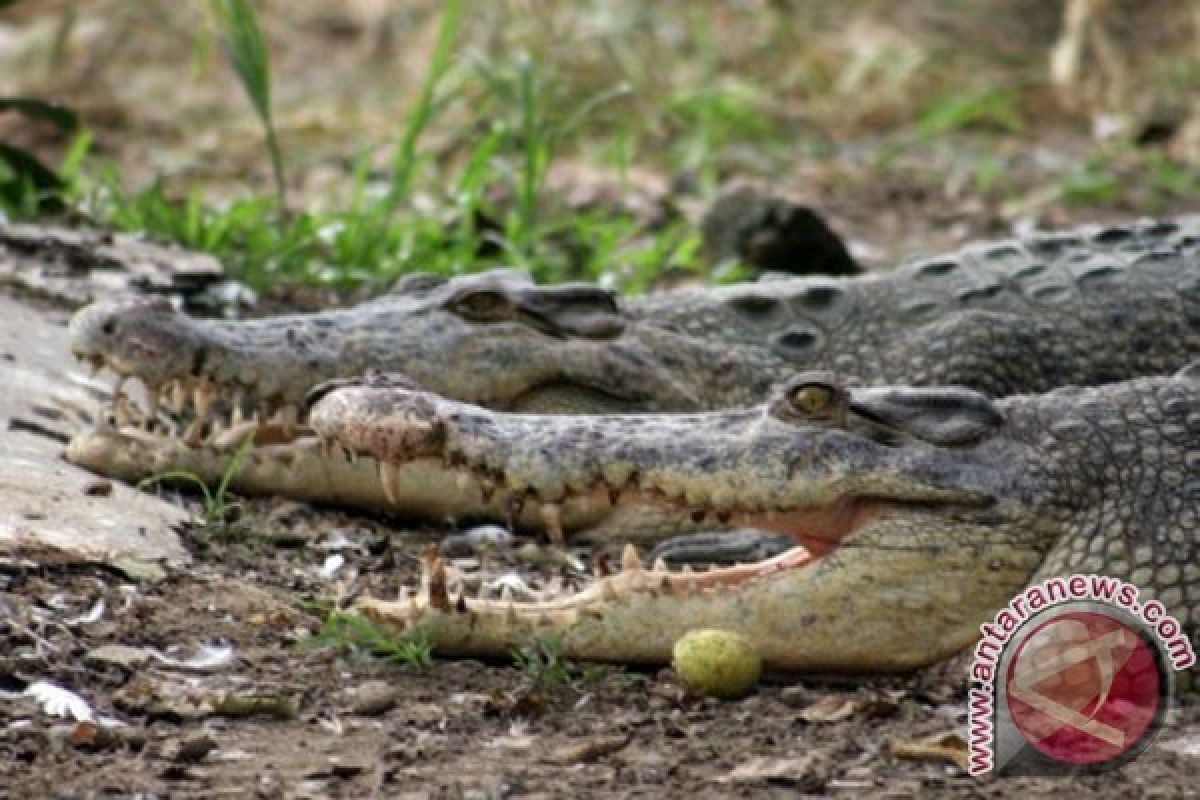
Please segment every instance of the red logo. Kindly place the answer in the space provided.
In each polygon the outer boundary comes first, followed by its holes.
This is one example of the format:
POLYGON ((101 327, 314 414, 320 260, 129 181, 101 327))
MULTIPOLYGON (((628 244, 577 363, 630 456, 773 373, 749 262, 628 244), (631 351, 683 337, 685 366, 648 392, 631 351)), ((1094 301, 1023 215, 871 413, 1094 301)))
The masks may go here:
POLYGON ((1071 611, 1057 615, 1034 630, 1022 642, 1009 663, 1005 678, 1009 710, 1014 725, 1034 748, 1057 761, 1077 765, 1098 765, 1116 758, 1138 746, 1148 734, 1152 734, 1163 703, 1163 680, 1152 645, 1137 630, 1108 614, 1085 611, 1071 611))

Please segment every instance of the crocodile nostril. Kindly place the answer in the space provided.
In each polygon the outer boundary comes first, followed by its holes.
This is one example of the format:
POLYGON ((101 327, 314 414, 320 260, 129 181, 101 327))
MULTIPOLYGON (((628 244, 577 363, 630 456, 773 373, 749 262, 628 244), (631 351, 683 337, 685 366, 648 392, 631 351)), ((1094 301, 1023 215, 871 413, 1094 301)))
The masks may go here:
POLYGON ((115 319, 109 318, 103 324, 101 329, 104 335, 115 335, 117 328, 117 323, 115 319))

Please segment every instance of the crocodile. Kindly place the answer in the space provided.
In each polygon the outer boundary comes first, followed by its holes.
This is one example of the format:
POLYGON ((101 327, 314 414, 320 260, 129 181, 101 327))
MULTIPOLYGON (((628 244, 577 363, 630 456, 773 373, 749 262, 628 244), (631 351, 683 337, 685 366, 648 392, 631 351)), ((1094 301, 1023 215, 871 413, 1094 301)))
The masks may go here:
MULTIPOLYGON (((75 440, 67 457, 90 469, 126 479, 182 468, 215 482, 228 466, 234 443, 252 431, 261 443, 232 485, 246 493, 266 493, 439 515, 505 517, 479 487, 456 487, 428 467, 409 466, 394 492, 384 495, 364 465, 325 460, 304 434, 304 396, 323 381, 355 378, 368 368, 405 373, 427 390, 500 410, 568 412, 709 411, 761 402, 778 380, 807 369, 832 369, 866 383, 965 386, 998 395, 1168 373, 1200 354, 1200 219, 1070 230, 972 246, 888 272, 843 279, 805 277, 712 288, 684 288, 626 300, 593 285, 537 286, 519 274, 500 270, 461 278, 409 275, 389 294, 352 309, 243 321, 192 319, 158 298, 97 304, 79 311, 69 328, 76 356, 120 375, 114 397, 118 423, 75 440), (174 437, 145 429, 164 401, 185 417, 174 437), (146 385, 147 409, 139 412, 121 397, 129 377, 146 385)), ((525 522, 537 526, 541 517, 525 514, 525 522)))
POLYGON ((1139 587, 1141 603, 1157 599, 1180 624, 1167 647, 1177 667, 1191 665, 1200 621, 1200 361, 1172 375, 998 399, 961 387, 851 386, 829 372, 802 372, 758 407, 692 414, 567 416, 496 412, 385 381, 333 387, 317 398, 309 419, 327 446, 373 457, 393 469, 425 460, 494 484, 497 492, 551 510, 575 502, 651 510, 670 530, 746 526, 788 535, 793 547, 765 561, 699 572, 644 566, 632 547, 622 556, 622 569, 573 594, 520 604, 507 598, 453 596, 447 589, 446 567, 435 554, 427 557, 423 589, 393 602, 364 596, 354 608, 377 623, 402 633, 421 629, 436 650, 447 655, 502 656, 534 636, 555 635, 570 658, 637 663, 669 662, 673 642, 691 628, 724 628, 744 633, 770 667, 789 670, 904 671, 934 663, 972 644, 985 621, 1023 587, 1075 573, 1108 575, 1139 587))

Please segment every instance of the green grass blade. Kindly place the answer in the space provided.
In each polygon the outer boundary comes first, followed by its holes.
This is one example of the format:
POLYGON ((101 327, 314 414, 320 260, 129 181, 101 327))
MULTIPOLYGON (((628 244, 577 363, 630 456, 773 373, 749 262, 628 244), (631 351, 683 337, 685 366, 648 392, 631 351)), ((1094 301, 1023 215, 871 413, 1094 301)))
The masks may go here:
POLYGON ((219 27, 225 52, 264 128, 267 147, 270 156, 278 200, 281 210, 285 205, 285 187, 281 151, 272 116, 269 54, 251 0, 211 0, 211 6, 219 27))
POLYGON ((409 194, 416 167, 416 142, 434 115, 436 89, 449 69, 450 57, 459 29, 462 5, 461 0, 445 0, 437 37, 429 67, 415 105, 408 115, 405 127, 393 157, 391 183, 386 201, 388 210, 393 209, 409 194))

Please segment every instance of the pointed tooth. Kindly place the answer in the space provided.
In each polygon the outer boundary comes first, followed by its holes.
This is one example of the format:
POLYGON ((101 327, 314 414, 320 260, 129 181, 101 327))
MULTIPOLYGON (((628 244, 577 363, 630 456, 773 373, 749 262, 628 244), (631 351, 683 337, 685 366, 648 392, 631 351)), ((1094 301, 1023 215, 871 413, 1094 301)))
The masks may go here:
POLYGON ((449 610, 450 602, 447 591, 445 566, 436 549, 432 547, 424 556, 422 562, 422 582, 425 586, 425 591, 429 606, 441 610, 449 610))
POLYGON ((244 389, 239 385, 234 391, 231 400, 231 424, 236 425, 244 421, 244 413, 243 408, 245 397, 244 389))
POLYGON ((378 463, 378 473, 383 491, 389 503, 397 505, 397 496, 395 490, 398 481, 398 477, 396 467, 391 463, 386 460, 381 459, 378 463))
POLYGON ((542 520, 546 527, 546 531, 552 543, 558 546, 563 546, 565 542, 562 526, 561 515, 561 509, 557 504, 547 503, 541 506, 539 510, 542 520))
POLYGON ((298 408, 294 405, 288 404, 279 409, 276 413, 274 419, 282 428, 285 437, 290 438, 293 436, 298 423, 299 415, 298 408))
POLYGON ((203 442, 203 437, 204 419, 197 417, 190 422, 184 433, 183 438, 186 444, 192 447, 199 447, 203 442))
POLYGON ((122 396, 125 384, 129 376, 119 373, 113 386, 112 393, 113 407, 115 408, 118 401, 122 396))
POLYGON ((113 413, 118 427, 124 427, 130 425, 134 418, 134 415, 129 403, 128 398, 122 395, 116 397, 113 407, 113 413))
POLYGON ((215 392, 211 383, 205 382, 196 386, 192 392, 192 401, 194 405, 197 418, 206 418, 211 408, 215 396, 215 392))
POLYGON ((622 551, 621 560, 622 571, 641 570, 643 566, 635 546, 631 543, 627 543, 622 551))
POLYGON ((510 599, 505 611, 505 619, 508 624, 516 626, 518 620, 518 616, 515 604, 510 599))
POLYGON ((660 556, 653 562, 652 570, 656 572, 669 572, 669 568, 664 558, 660 556))
POLYGON ((170 389, 169 400, 171 410, 178 414, 182 413, 187 409, 188 401, 190 394, 184 380, 179 380, 174 382, 170 389))
POLYGON ((511 604, 513 601, 513 595, 512 586, 507 583, 502 585, 500 593, 500 601, 511 604))
POLYGON ((160 405, 163 392, 161 387, 149 388, 148 386, 147 391, 148 402, 144 422, 147 429, 151 428, 157 416, 160 405))
POLYGON ((457 487, 460 492, 464 492, 468 490, 472 482, 472 478, 470 474, 466 472, 459 472, 455 479, 457 487))

